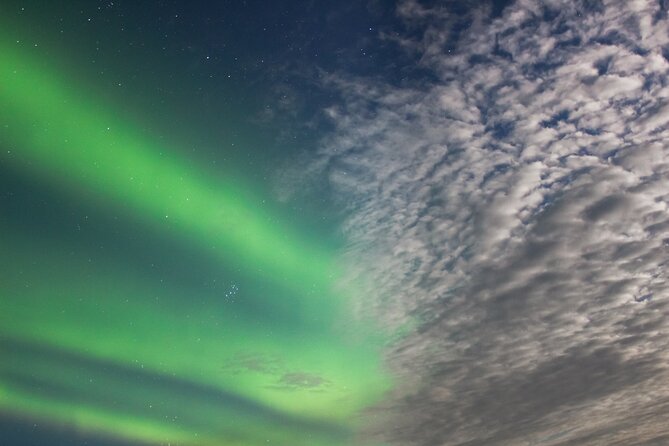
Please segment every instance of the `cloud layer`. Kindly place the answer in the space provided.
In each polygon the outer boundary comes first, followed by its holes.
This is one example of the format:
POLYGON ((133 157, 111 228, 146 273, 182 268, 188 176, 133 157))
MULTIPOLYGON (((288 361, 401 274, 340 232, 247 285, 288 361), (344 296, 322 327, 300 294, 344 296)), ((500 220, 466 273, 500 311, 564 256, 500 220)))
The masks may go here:
POLYGON ((393 83, 339 73, 326 78, 327 87, 342 94, 342 102, 325 110, 336 128, 323 142, 311 171, 323 174, 351 213, 343 228, 350 245, 345 257, 352 279, 369 284, 356 310, 388 327, 414 327, 387 351, 387 360, 401 385, 384 403, 371 410, 370 436, 396 445, 598 445, 665 444, 669 438, 668 286, 666 268, 669 257, 669 84, 669 28, 664 0, 554 1, 517 0, 501 10, 473 1, 471 9, 455 11, 448 3, 431 7, 409 0, 398 3, 397 12, 405 29, 380 36, 404 49, 428 75, 393 83))

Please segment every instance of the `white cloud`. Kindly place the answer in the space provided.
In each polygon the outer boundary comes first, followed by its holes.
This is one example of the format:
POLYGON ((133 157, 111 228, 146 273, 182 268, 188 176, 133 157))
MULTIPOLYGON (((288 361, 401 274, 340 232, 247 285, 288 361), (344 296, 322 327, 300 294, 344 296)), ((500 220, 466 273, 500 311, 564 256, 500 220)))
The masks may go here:
POLYGON ((344 97, 343 103, 326 111, 336 128, 324 141, 311 172, 327 173, 329 182, 352 213, 343 228, 350 245, 344 257, 352 279, 368 284, 356 307, 362 317, 373 317, 382 327, 398 327, 408 321, 418 321, 418 328, 388 350, 387 359, 402 385, 375 410, 386 422, 370 427, 370 434, 399 445, 650 444, 669 438, 666 408, 669 401, 667 342, 669 293, 666 270, 669 258, 668 65, 662 53, 669 43, 669 29, 662 1, 517 1, 506 8, 501 18, 489 19, 490 8, 473 6, 466 17, 452 15, 447 7, 428 7, 414 0, 399 3, 398 14, 418 38, 400 34, 393 38, 436 78, 398 86, 339 73, 328 77, 325 83, 344 97), (450 30, 469 18, 472 26, 451 43, 450 30))

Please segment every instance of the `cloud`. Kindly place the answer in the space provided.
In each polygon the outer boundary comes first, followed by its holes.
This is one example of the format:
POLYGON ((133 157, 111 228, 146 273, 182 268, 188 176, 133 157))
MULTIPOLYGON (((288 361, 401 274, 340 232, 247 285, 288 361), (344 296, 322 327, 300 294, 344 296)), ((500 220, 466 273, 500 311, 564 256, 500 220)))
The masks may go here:
POLYGON ((232 359, 225 362, 222 368, 225 372, 237 375, 250 372, 273 375, 279 373, 281 369, 285 366, 280 358, 271 356, 248 352, 237 353, 232 359))
POLYGON ((313 392, 323 392, 331 389, 332 382, 326 378, 317 374, 304 371, 296 371, 288 369, 287 365, 278 357, 250 352, 240 352, 231 359, 225 362, 222 368, 222 372, 236 375, 252 373, 266 375, 273 378, 275 382, 266 386, 269 388, 284 391, 302 391, 307 390, 313 392))
POLYGON ((279 387, 286 390, 305 389, 321 389, 331 383, 328 380, 320 376, 313 374, 302 372, 291 372, 289 373, 285 373, 281 378, 279 382, 279 387))
POLYGON ((368 428, 369 436, 397 445, 661 444, 669 433, 666 410, 669 399, 667 341, 669 292, 666 271, 669 254, 669 157, 668 7, 664 1, 552 1, 518 0, 501 9, 475 2, 457 10, 448 3, 432 7, 414 0, 404 0, 396 7, 407 31, 381 37, 398 43, 428 75, 398 84, 340 73, 325 75, 325 87, 337 91, 343 99, 325 111, 334 126, 305 175, 325 177, 350 215, 342 228, 350 245, 342 261, 349 266, 350 280, 367 286, 354 310, 391 330, 411 321, 416 328, 387 350, 387 361, 401 384, 385 401, 371 411, 378 422, 368 428))

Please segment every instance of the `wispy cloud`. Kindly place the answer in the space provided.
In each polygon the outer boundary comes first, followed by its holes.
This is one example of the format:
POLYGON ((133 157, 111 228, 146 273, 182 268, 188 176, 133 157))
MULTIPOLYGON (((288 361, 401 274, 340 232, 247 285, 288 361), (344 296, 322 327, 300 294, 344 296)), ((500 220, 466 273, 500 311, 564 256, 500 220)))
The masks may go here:
POLYGON ((400 445, 569 444, 660 444, 667 438, 669 390, 667 343, 669 293, 666 270, 669 255, 669 124, 669 28, 665 1, 515 1, 501 11, 474 1, 471 8, 429 7, 414 0, 405 0, 396 9, 408 32, 382 35, 410 53, 429 76, 397 84, 339 73, 326 76, 327 87, 338 90, 344 101, 325 110, 336 129, 325 140, 311 170, 325 175, 351 214, 343 228, 351 246, 345 256, 353 278, 370 284, 357 310, 391 328, 413 320, 418 327, 386 352, 389 364, 400 379, 399 389, 374 411, 383 421, 369 429, 370 435, 400 445))

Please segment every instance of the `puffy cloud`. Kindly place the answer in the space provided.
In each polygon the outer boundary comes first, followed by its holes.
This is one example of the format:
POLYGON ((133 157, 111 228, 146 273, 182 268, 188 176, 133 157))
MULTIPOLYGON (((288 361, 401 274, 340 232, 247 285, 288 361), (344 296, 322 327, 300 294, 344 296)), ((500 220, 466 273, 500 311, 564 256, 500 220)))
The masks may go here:
POLYGON ((415 327, 387 350, 388 365, 399 378, 399 387, 372 411, 377 421, 368 435, 396 445, 453 445, 664 444, 668 435, 669 374, 666 368, 669 294, 666 269, 669 258, 669 113, 667 4, 661 1, 555 1, 519 0, 498 11, 474 1, 469 9, 453 14, 447 5, 430 7, 414 0, 401 1, 396 9, 408 32, 390 36, 431 75, 398 85, 339 73, 325 77, 326 86, 341 93, 344 101, 326 111, 336 129, 325 139, 309 173, 325 175, 351 214, 342 227, 350 246, 344 257, 352 279, 367 287, 356 308, 360 317, 374 317, 384 328, 415 327))

